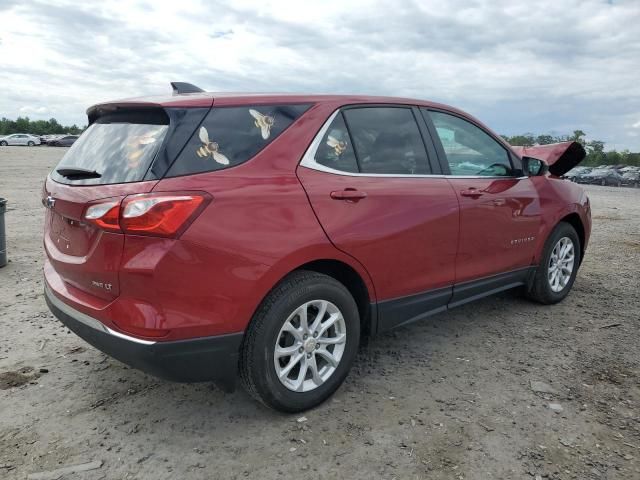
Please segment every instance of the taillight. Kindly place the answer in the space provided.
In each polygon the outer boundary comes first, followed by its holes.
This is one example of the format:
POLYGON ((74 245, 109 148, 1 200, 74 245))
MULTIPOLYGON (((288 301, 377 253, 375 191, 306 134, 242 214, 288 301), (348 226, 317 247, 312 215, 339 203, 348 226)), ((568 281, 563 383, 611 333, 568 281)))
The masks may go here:
POLYGON ((87 221, 107 231, 118 232, 140 235, 146 235, 168 237, 175 237, 182 233, 210 200, 210 196, 204 193, 181 193, 153 193, 128 196, 121 201, 112 199, 89 206, 86 211, 84 216, 87 221))
POLYGON ((94 204, 88 207, 85 213, 84 218, 89 222, 97 226, 102 229, 109 231, 117 232, 121 231, 119 223, 120 204, 120 200, 115 201, 108 201, 94 204))
POLYGON ((121 227, 126 233, 164 236, 171 237, 181 232, 188 224, 205 200, 205 196, 197 194, 193 195, 150 194, 148 195, 138 195, 126 198, 124 202, 120 222, 121 227))

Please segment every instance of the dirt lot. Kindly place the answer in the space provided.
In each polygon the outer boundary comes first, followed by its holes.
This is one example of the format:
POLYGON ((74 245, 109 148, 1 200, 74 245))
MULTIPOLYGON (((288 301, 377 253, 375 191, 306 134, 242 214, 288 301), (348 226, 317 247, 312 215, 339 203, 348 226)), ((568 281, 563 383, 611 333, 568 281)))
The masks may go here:
POLYGON ((64 478, 109 479, 136 478, 167 479, 303 477, 307 478, 552 479, 640 479, 640 189, 587 187, 593 204, 594 226, 592 242, 572 293, 562 304, 551 307, 536 305, 507 292, 380 337, 363 347, 352 373, 333 399, 302 417, 275 414, 252 401, 242 390, 227 395, 209 384, 183 385, 156 380, 110 359, 68 332, 50 315, 43 299, 40 192, 43 178, 63 154, 65 149, 5 147, 0 149, 0 196, 10 200, 7 218, 10 263, 0 271, 0 478, 23 478, 32 473, 95 461, 102 462, 99 468, 64 478), (534 392, 540 381, 556 393, 534 392), (559 404, 562 411, 557 413, 548 405, 559 404))

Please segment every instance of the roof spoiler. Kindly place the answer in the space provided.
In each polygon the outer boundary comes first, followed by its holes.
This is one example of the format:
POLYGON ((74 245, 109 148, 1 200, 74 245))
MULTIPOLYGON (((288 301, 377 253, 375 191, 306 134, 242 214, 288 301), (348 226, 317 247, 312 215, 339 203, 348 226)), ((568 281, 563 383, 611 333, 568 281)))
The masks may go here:
POLYGON ((184 82, 170 82, 173 91, 173 95, 193 93, 199 93, 204 92, 204 90, 192 84, 184 82))

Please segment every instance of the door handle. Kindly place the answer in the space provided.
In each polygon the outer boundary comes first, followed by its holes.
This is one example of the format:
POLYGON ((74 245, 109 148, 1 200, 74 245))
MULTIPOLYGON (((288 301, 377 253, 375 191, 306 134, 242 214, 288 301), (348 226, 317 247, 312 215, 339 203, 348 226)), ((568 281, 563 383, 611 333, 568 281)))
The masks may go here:
POLYGON ((365 192, 359 191, 353 188, 347 188, 340 191, 333 191, 329 194, 331 198, 337 200, 343 200, 347 201, 356 202, 363 199, 367 197, 367 195, 365 192))
POLYGON ((472 187, 468 189, 460 191, 460 195, 465 197, 478 198, 483 195, 482 191, 472 187))

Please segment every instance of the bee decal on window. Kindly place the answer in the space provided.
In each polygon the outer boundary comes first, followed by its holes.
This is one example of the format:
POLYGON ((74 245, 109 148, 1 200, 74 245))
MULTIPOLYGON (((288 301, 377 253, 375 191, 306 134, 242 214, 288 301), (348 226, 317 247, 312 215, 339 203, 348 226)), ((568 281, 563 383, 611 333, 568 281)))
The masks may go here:
POLYGON ((129 168, 137 168, 143 155, 147 150, 148 146, 151 145, 157 141, 157 137, 162 130, 158 128, 157 130, 145 133, 145 134, 133 136, 127 141, 127 149, 128 153, 127 157, 127 161, 129 168))
POLYGON ((339 156, 346 151, 347 146, 347 142, 338 140, 334 137, 330 135, 329 134, 327 141, 327 145, 333 148, 335 152, 336 155, 339 156))
POLYGON ((208 132, 205 127, 201 127, 199 131, 199 137, 203 144, 197 149, 196 153, 199 157, 204 158, 210 156, 218 163, 224 165, 229 165, 229 160, 226 156, 219 152, 219 147, 218 143, 210 141, 208 132))
POLYGON ((270 135, 270 131, 275 122, 274 117, 262 114, 256 110, 250 109, 249 112, 255 120, 254 122, 255 126, 261 130, 261 135, 264 140, 268 139, 270 135))

